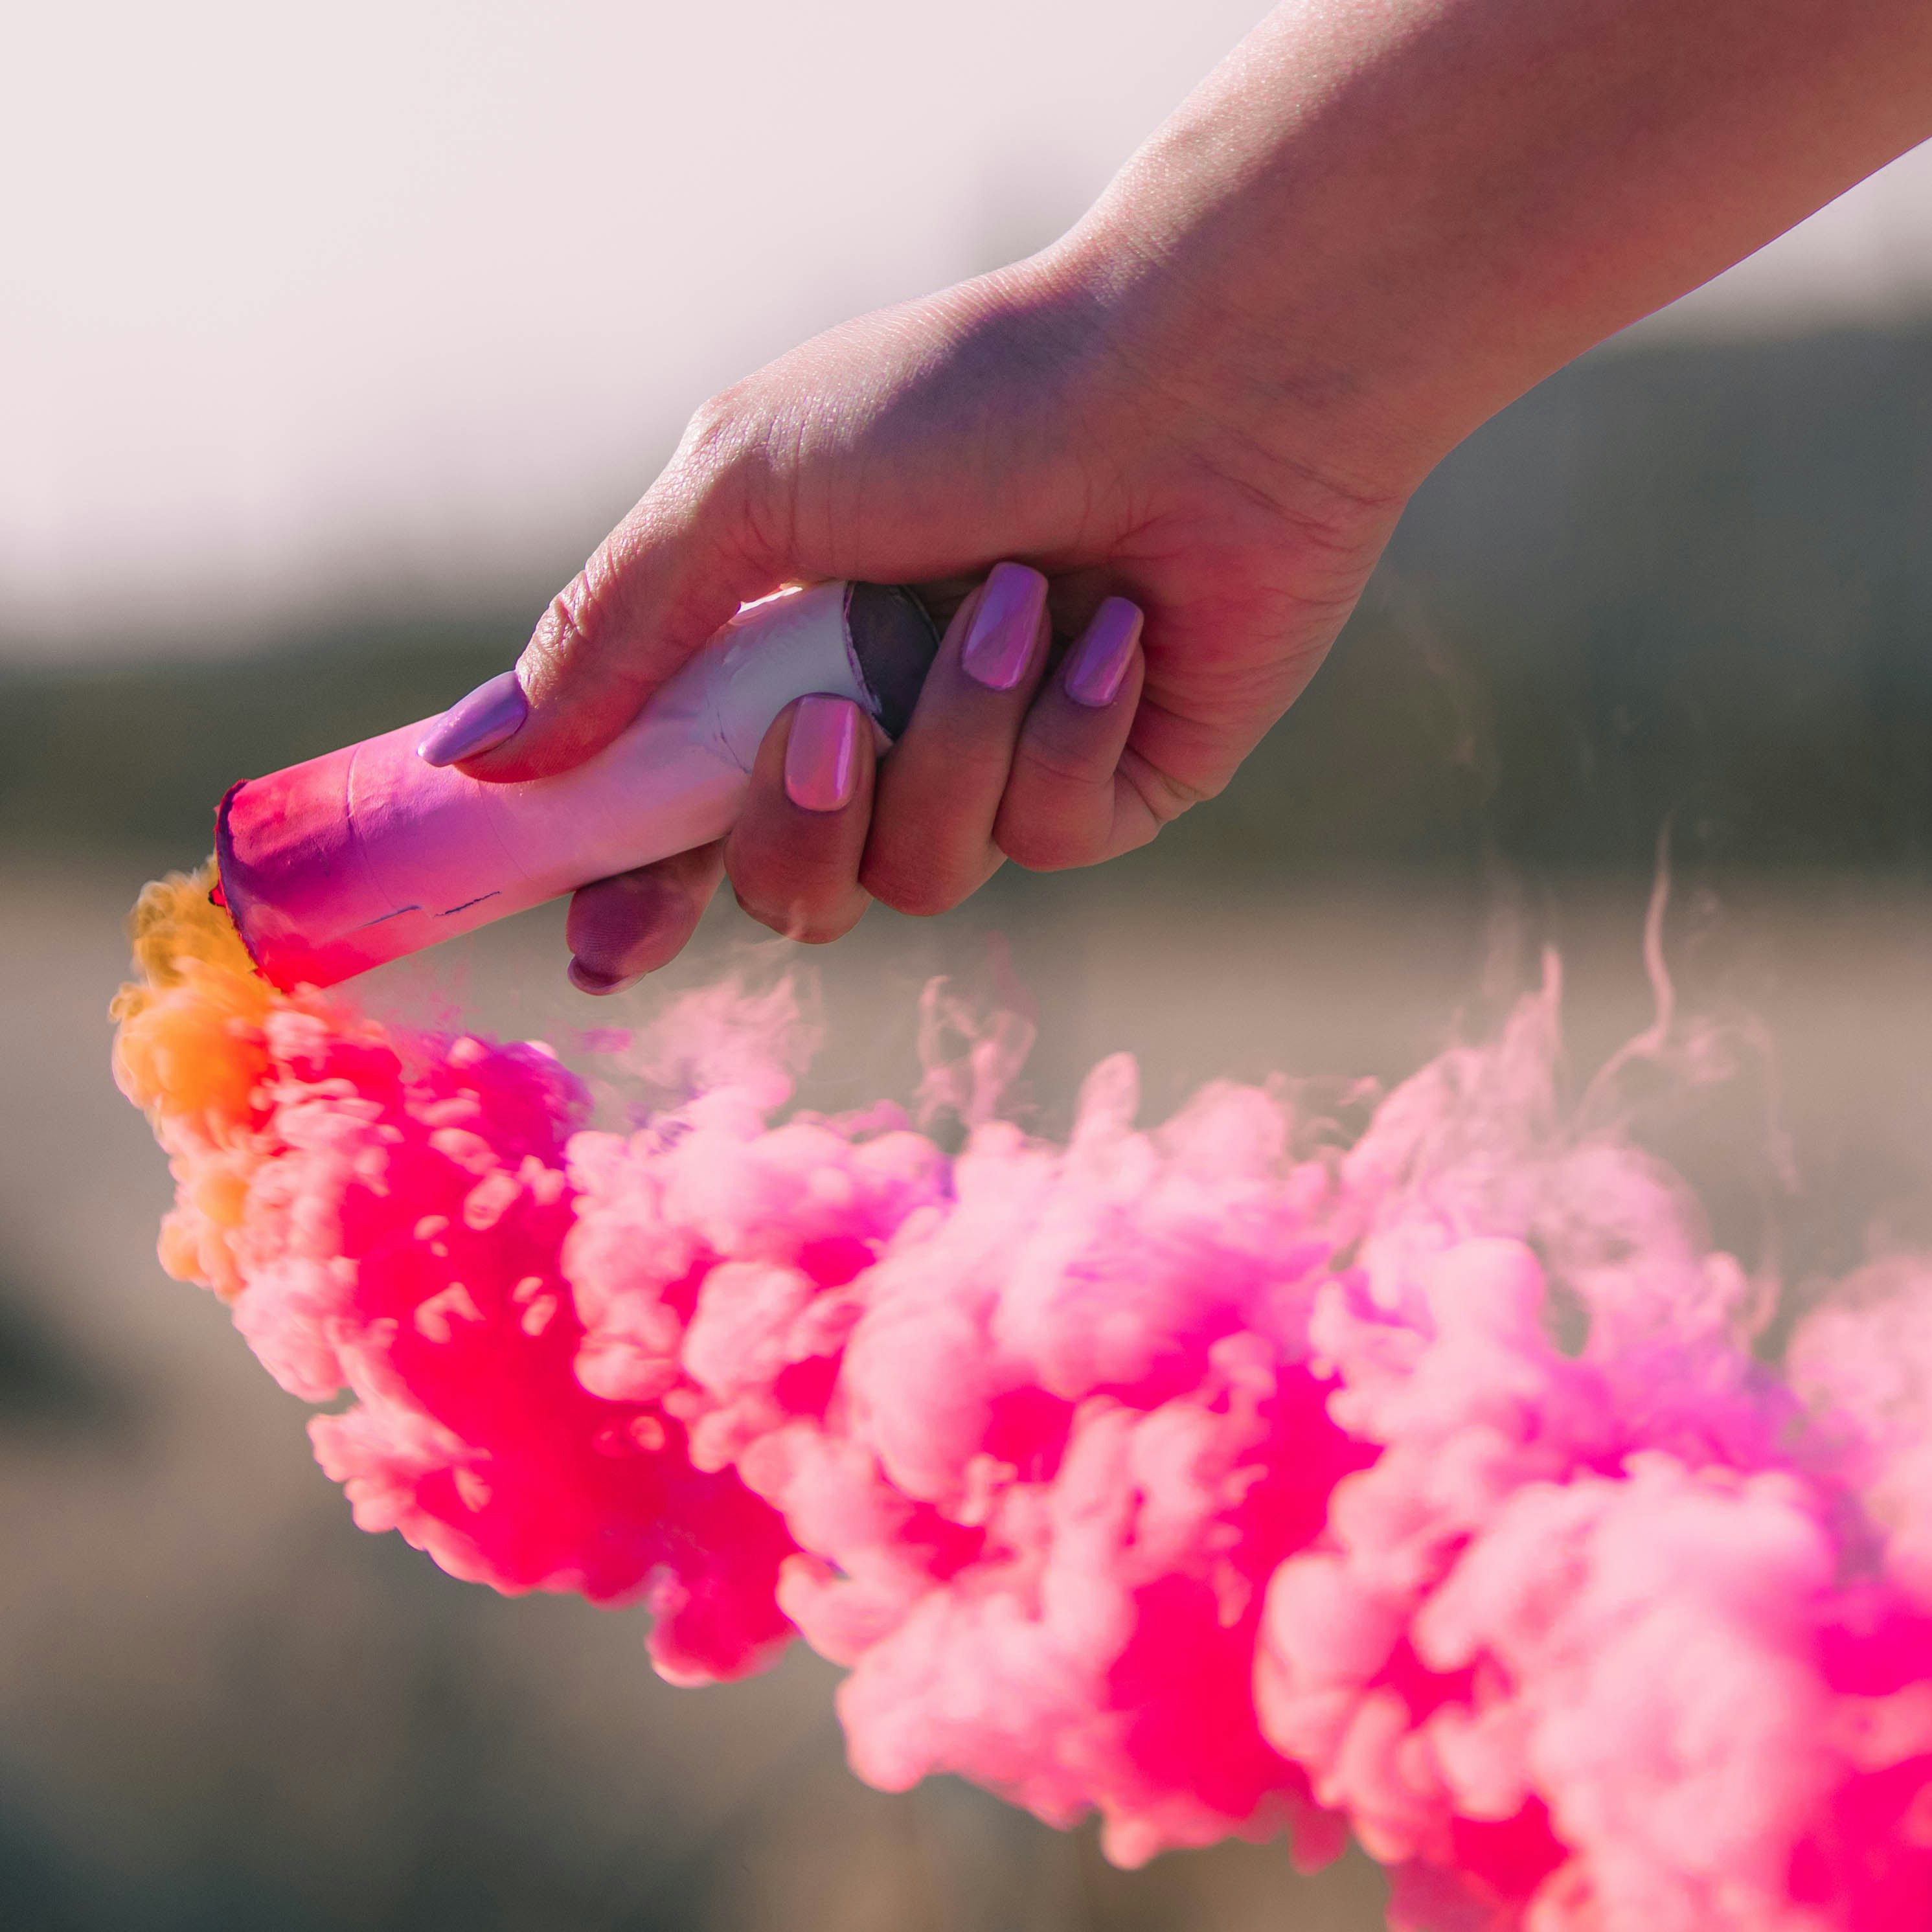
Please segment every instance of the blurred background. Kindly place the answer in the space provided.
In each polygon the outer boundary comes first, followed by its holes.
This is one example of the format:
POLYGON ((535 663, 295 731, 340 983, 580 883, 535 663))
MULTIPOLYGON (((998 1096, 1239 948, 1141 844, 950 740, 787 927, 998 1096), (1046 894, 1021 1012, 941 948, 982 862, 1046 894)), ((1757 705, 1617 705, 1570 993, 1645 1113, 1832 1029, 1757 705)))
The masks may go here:
MULTIPOLYGON (((496 1597, 448 1580, 393 1538, 363 1538, 308 1457, 301 1411, 259 1371, 211 1297, 166 1282, 152 1258, 164 1166, 107 1079, 105 1007, 125 958, 119 920, 146 876, 201 857, 226 784, 438 708, 512 658, 547 598, 648 481, 706 393, 823 326, 1014 258, 1049 240, 1262 9, 1258 0, 983 0, 967 15, 872 0, 712 5, 346 0, 326 10, 74 0, 12 20, 0 82, 0 1922, 20 1932, 1157 1932, 1378 1924, 1379 1882, 1360 1858, 1301 1880, 1280 1846, 1228 1846, 1114 1873, 1086 1831, 1063 1837, 946 1780, 889 1799, 844 1772, 826 1670, 802 1655, 752 1684, 674 1692, 647 1671, 638 1615, 496 1597)), ((1548 942, 1562 948, 1578 1073, 1648 1016, 1639 934, 1663 830, 1672 832, 1671 964, 1688 1000, 1738 1018, 1752 1043, 1722 1093, 1658 1108, 1645 1127, 1696 1182, 1718 1238, 1780 1267, 1796 1300, 1872 1250, 1932 1237, 1932 154, 1921 152, 1522 401, 1460 450, 1424 490, 1332 664, 1226 796, 1104 872, 1054 880, 1007 875, 949 920, 921 925, 879 914, 814 965, 832 1026, 812 1097, 842 1103, 910 1086, 913 999, 931 972, 1025 992, 1041 1027, 1028 1104, 1050 1130, 1098 1054, 1139 1052, 1154 1113, 1216 1074, 1401 1074, 1496 1013, 1548 942)), ((556 918, 542 914, 370 982, 372 1003, 404 1013, 454 1000, 569 1052, 610 1015, 565 990, 556 918)), ((772 948, 721 907, 671 986, 772 948)))

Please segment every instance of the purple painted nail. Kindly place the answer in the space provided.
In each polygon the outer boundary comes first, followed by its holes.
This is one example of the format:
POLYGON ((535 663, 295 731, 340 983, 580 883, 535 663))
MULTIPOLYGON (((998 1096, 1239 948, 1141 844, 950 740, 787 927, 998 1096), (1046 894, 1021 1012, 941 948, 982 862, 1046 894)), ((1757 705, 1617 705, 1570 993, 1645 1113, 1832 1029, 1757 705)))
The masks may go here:
POLYGON ((1066 695, 1084 706, 1098 709, 1110 704, 1119 692, 1142 628, 1143 614, 1139 607, 1126 598, 1110 596, 1102 603, 1069 658, 1064 676, 1066 695))
POLYGON ((620 992, 636 983, 644 975, 609 975, 585 964, 582 961, 573 957, 568 964, 568 976, 572 984, 581 992, 596 996, 605 996, 620 992))
POLYGON ((814 694, 801 698, 794 714, 785 755, 784 783, 788 796, 799 808, 816 812, 835 812, 849 803, 856 790, 859 710, 845 698, 814 694))
POLYGON ((529 703, 513 670, 493 676, 458 702, 439 718, 417 746, 417 756, 431 766, 443 767, 478 755, 504 742, 519 729, 528 716, 529 703))
POLYGON ((961 667, 976 682, 992 690, 1009 691, 1021 682, 1034 655, 1048 588, 1046 578, 1038 572, 1022 564, 1002 562, 996 566, 988 578, 962 650, 961 667))

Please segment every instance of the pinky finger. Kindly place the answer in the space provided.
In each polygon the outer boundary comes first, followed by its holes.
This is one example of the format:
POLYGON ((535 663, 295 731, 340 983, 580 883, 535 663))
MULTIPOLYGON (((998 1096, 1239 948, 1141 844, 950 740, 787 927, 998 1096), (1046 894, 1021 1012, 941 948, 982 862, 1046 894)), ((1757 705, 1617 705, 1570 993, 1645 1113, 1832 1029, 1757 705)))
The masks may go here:
POLYGON ((566 924, 566 940, 572 955, 568 976, 578 990, 598 996, 616 992, 669 962, 688 943, 723 877, 723 844, 715 842, 642 868, 588 884, 574 894, 566 924))
POLYGON ((1007 856, 1030 870, 1053 870, 1096 863, 1148 842, 1159 824, 1140 793, 1120 774, 1120 764, 1136 713, 1143 678, 1141 608, 1124 598, 1106 599, 1029 712, 1016 752, 994 830, 994 842, 1007 856))

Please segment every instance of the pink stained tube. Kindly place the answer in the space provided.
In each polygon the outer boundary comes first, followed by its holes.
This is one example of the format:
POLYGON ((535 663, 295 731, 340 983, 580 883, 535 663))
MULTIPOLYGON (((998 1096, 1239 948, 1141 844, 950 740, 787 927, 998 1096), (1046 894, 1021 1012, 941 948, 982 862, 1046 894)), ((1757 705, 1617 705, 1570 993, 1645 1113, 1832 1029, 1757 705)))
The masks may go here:
POLYGON ((657 693, 623 734, 582 766, 547 778, 494 785, 423 763, 415 748, 434 719, 418 722, 231 788, 217 811, 216 843, 220 897, 259 970, 278 988, 330 985, 602 879, 722 837, 738 815, 758 748, 773 718, 796 697, 825 692, 858 700, 890 738, 902 731, 939 641, 932 620, 911 592, 898 586, 832 583, 782 594, 744 609, 657 693))

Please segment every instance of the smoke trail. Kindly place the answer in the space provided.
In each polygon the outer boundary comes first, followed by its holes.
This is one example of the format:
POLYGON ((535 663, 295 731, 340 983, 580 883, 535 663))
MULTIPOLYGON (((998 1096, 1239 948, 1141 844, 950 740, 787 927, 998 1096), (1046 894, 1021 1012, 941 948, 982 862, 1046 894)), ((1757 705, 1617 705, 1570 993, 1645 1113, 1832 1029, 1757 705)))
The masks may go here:
POLYGON ((250 1346, 292 1394, 354 1405, 310 1423, 318 1456, 368 1529, 396 1528, 460 1577, 650 1604, 657 1667, 687 1683, 757 1670, 795 1634, 849 1670, 838 1698, 855 1769, 887 1790, 957 1771, 1061 1826, 1097 1810, 1114 1858, 1288 1828, 1304 1862, 1331 1856, 1350 1830, 1394 1873, 1394 1925, 1557 1932, 1886 1932, 1932 1912, 1932 1305, 1926 1270, 1900 1262, 1852 1282, 1799 1331, 1784 1380, 1750 1354, 1764 1286, 1706 1244, 1682 1184, 1608 1127, 1564 1118, 1556 1098, 1556 975, 1488 1046, 1451 1050, 1390 1095, 1346 1150, 1276 1090, 1214 1085, 1157 1130, 1138 1130, 1132 1063, 1095 1070, 1064 1147, 985 1117, 950 1160, 894 1108, 784 1119, 792 1019, 782 997, 686 1001, 656 1033, 654 1072, 688 1094, 628 1137, 585 1130, 582 1090, 543 1047, 391 1033, 339 999, 277 994, 253 976, 201 880, 173 879, 146 894, 136 922, 140 980, 117 1003, 116 1078, 153 1121, 178 1181, 164 1265, 224 1295, 250 1346))

